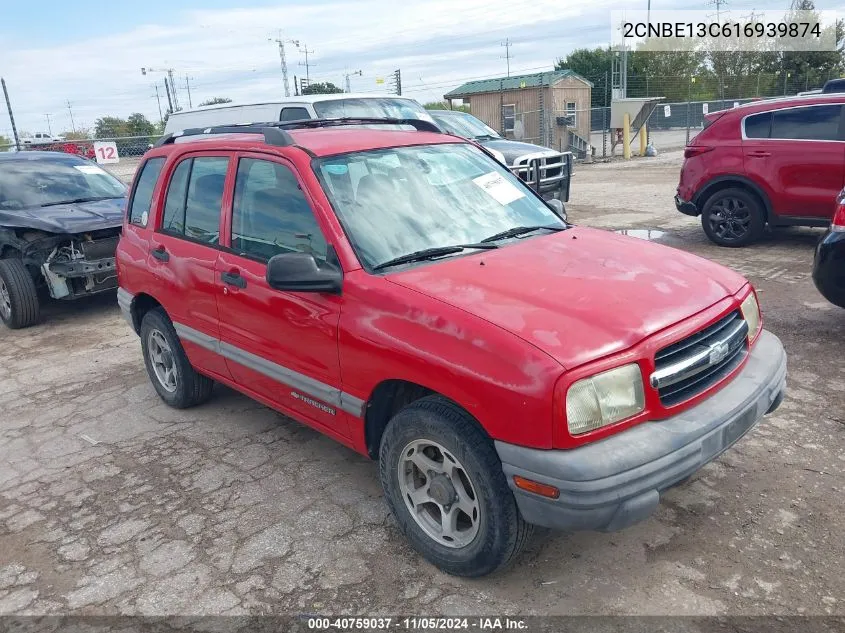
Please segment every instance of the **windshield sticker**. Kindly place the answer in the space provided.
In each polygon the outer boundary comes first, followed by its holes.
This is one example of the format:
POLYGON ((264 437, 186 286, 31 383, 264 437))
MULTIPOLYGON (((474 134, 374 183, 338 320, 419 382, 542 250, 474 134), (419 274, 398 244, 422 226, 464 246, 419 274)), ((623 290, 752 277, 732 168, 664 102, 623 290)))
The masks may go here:
POLYGON ((79 171, 85 174, 94 175, 101 175, 105 174, 104 170, 94 165, 89 165, 85 164, 83 165, 74 165, 73 167, 79 171))
POLYGON ((519 189, 505 179, 501 174, 495 172, 491 172, 473 179, 473 182, 499 203, 504 206, 526 196, 519 189))

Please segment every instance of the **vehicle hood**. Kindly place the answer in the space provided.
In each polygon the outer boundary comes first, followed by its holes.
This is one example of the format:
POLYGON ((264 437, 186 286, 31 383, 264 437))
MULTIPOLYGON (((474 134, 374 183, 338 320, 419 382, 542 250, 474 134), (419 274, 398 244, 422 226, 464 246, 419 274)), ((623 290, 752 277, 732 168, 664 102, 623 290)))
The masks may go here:
POLYGON ((490 149, 494 149, 502 153, 509 165, 513 163, 519 157, 530 154, 535 154, 541 152, 545 154, 557 154, 553 150, 537 145, 504 139, 498 139, 494 140, 487 140, 479 141, 480 144, 490 149))
POLYGON ((385 277, 390 281, 463 310, 515 334, 546 352, 568 369, 612 353, 624 351, 654 333, 679 322, 738 292, 747 280, 728 268, 676 249, 596 229, 575 227, 555 234, 527 238, 502 248, 435 262, 385 277))
POLYGON ((124 207, 126 203, 126 197, 114 199, 16 210, 0 209, 0 227, 28 228, 52 233, 73 234, 117 227, 122 224, 124 207))

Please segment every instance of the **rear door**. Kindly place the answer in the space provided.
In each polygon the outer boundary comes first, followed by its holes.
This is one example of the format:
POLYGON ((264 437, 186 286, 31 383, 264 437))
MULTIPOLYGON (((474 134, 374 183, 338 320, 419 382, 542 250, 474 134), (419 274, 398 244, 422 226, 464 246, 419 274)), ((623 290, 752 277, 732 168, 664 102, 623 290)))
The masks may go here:
POLYGON ((841 104, 820 104, 787 108, 746 116, 743 123, 743 154, 746 173, 766 190, 772 204, 772 209, 777 216, 815 219, 832 217, 836 197, 845 182, 845 138, 841 104))
POLYGON ((215 277, 215 269, 220 250, 220 225, 230 161, 230 154, 222 151, 186 155, 170 171, 163 209, 158 218, 158 225, 151 241, 148 265, 157 278, 158 298, 170 317, 193 365, 206 371, 226 377, 230 375, 224 359, 218 354, 219 320, 217 297, 219 286, 215 277))

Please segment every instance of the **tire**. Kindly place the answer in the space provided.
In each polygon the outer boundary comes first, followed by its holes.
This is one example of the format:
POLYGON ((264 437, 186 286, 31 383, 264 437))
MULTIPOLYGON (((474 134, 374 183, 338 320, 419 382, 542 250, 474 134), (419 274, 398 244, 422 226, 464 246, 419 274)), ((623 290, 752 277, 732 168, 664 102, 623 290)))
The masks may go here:
POLYGON ((412 403, 397 413, 386 428, 379 452, 380 477, 387 501, 402 532, 421 555, 444 572, 457 576, 480 577, 507 566, 522 550, 533 532, 533 526, 525 522, 520 514, 492 443, 467 413, 455 404, 439 396, 428 396, 412 403), (432 462, 460 466, 452 471, 450 494, 455 493, 445 501, 442 473, 420 477, 421 470, 411 463, 410 455, 432 462), (446 517, 445 508, 459 516, 453 538, 432 529, 432 525, 442 524, 446 517), (419 511, 412 514, 408 479, 421 484, 413 491, 431 500, 415 506, 419 511), (434 443, 442 448, 443 452, 433 449, 434 443), (469 505, 476 519, 471 521, 469 505))
POLYGON ((765 227, 764 209, 759 199, 747 190, 739 188, 728 188, 717 192, 708 198, 703 208, 701 216, 702 226, 708 238, 718 246, 733 247, 745 246, 761 238, 765 227))
POLYGON ((38 296, 35 284, 27 268, 19 258, 0 259, 0 318, 7 327, 15 329, 28 327, 38 322, 40 309, 38 296))
POLYGON ((172 407, 181 409, 198 405, 205 402, 210 398, 214 383, 211 379, 198 373, 190 364, 171 321, 161 307, 146 312, 141 323, 140 334, 143 356, 148 375, 152 384, 163 401, 172 407), (151 341, 156 342, 151 350, 151 341))

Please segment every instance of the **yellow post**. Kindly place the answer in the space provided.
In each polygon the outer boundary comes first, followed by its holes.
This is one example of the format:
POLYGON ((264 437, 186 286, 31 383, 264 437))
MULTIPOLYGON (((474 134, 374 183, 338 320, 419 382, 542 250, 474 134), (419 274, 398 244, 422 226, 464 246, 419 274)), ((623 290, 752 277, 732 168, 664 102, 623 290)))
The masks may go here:
POLYGON ((623 117, 623 159, 630 159, 631 155, 630 121, 630 114, 626 112, 623 117))
POLYGON ((647 138, 647 124, 644 124, 639 132, 640 142, 640 156, 646 156, 647 138))

